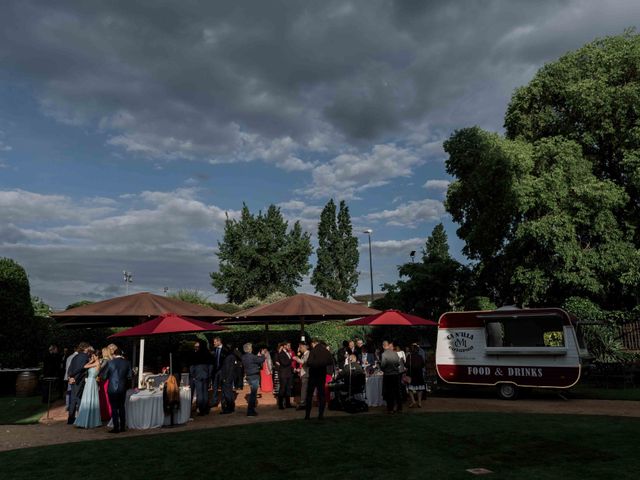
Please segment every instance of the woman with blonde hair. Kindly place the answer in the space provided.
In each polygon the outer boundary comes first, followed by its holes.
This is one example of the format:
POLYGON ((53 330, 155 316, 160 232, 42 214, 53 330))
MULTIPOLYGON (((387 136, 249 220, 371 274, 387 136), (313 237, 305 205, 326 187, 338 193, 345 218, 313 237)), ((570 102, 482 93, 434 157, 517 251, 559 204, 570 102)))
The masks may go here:
POLYGON ((176 377, 173 375, 169 375, 164 385, 163 396, 163 407, 165 414, 171 415, 171 425, 174 425, 174 418, 175 408, 180 409, 180 389, 176 377))
MULTIPOLYGON (((102 380, 100 377, 99 382, 99 392, 100 414, 102 421, 109 421, 111 418, 111 408, 108 397, 107 392, 109 380, 102 380)), ((102 373, 108 362, 113 356, 113 350, 108 346, 101 349, 102 357, 100 363, 100 374, 102 373)))

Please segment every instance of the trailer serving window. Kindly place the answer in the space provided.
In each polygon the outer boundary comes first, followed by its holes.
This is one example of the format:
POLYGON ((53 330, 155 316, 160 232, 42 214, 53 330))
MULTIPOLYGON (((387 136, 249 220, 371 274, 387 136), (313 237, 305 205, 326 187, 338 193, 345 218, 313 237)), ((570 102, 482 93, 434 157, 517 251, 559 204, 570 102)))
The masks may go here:
POLYGON ((565 347, 565 342, 563 330, 563 319, 557 315, 522 316, 505 316, 485 318, 487 347, 507 348, 512 347, 518 348, 523 347, 565 347))

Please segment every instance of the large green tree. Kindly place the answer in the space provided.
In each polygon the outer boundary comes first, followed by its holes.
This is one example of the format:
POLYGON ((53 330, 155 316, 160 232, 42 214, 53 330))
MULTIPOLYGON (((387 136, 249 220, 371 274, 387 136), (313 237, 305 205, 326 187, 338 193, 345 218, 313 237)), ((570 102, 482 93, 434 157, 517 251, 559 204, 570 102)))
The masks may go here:
POLYGON ((332 198, 330 199, 321 212, 320 221, 318 225, 318 247, 316 250, 317 261, 310 280, 316 291, 325 297, 330 296, 338 289, 338 282, 334 264, 335 248, 337 235, 336 212, 336 206, 332 198))
POLYGON ((640 175, 640 38, 630 31, 623 35, 596 41, 542 68, 529 84, 515 92, 506 115, 506 138, 474 127, 455 132, 445 144, 448 172, 456 177, 447 194, 447 209, 459 225, 458 234, 465 242, 465 253, 475 261, 479 282, 490 296, 502 303, 514 301, 530 305, 559 303, 573 295, 589 298, 606 307, 631 306, 636 300, 640 277, 638 238, 640 175))
POLYGON ((226 219, 223 242, 218 242, 219 271, 211 273, 212 284, 218 293, 225 293, 229 302, 239 304, 254 296, 261 298, 278 291, 291 295, 311 268, 308 260, 312 250, 309 233, 303 232, 298 221, 290 228, 278 207, 271 205, 264 214, 261 210, 257 215, 252 214, 247 206, 243 204, 240 219, 226 219))
POLYGON ((317 263, 312 274, 311 281, 317 292, 324 296, 343 301, 347 301, 350 295, 354 293, 357 286, 358 276, 357 268, 359 261, 358 240, 353 234, 350 213, 345 201, 340 202, 336 221, 336 206, 332 198, 325 206, 321 214, 318 230, 318 238, 319 246, 316 252, 317 256, 317 263))

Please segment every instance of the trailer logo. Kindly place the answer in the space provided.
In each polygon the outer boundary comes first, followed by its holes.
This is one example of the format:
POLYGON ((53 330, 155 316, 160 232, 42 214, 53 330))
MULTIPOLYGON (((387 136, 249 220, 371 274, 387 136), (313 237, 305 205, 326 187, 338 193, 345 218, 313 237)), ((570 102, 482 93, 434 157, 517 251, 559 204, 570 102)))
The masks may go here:
POLYGON ((450 341, 449 350, 456 352, 466 352, 471 351, 474 347, 472 342, 474 335, 468 332, 456 332, 449 334, 446 338, 450 341))

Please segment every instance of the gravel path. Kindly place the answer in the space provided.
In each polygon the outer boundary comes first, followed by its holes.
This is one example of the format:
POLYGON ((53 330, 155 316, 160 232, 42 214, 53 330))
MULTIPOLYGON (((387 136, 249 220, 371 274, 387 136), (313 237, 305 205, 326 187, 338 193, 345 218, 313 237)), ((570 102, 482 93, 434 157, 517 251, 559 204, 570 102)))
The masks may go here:
MULTIPOLYGON (((119 435, 108 434, 106 427, 89 430, 78 429, 66 424, 66 414, 63 404, 52 409, 51 420, 42 419, 39 425, 0 425, 0 451, 56 444, 157 434, 252 423, 302 419, 305 413, 293 409, 278 410, 272 397, 265 395, 258 407, 259 417, 245 417, 245 403, 239 395, 237 413, 230 415, 219 415, 217 409, 204 417, 195 417, 187 425, 171 429, 159 429, 139 431, 130 430, 119 435)), ((632 401, 590 400, 576 399, 572 400, 552 399, 527 399, 512 401, 477 398, 447 398, 433 397, 425 401, 421 409, 405 409, 406 414, 415 414, 439 412, 483 412, 567 414, 640 417, 640 402, 632 401)), ((383 413, 384 407, 370 409, 370 414, 383 413)), ((328 411, 327 416, 343 416, 347 414, 340 412, 328 411)), ((315 407, 313 413, 317 414, 315 407)))

